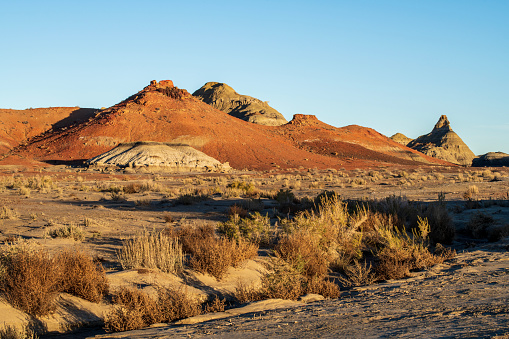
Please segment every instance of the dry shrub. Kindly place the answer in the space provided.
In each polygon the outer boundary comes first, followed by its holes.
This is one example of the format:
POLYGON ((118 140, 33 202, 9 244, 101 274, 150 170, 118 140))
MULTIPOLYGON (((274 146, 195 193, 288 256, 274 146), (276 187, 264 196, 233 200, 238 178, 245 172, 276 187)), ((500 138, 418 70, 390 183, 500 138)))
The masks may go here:
POLYGON ((236 204, 235 204, 231 206, 230 206, 227 211, 226 214, 230 217, 237 216, 241 218, 246 218, 248 214, 248 210, 236 204))
POLYGON ((455 236, 455 228, 451 217, 448 212, 445 203, 436 203, 430 204, 426 210, 423 214, 428 221, 430 226, 430 232, 429 236, 431 241, 434 243, 451 244, 455 236))
POLYGON ((258 244, 262 244, 270 246, 275 240, 276 232, 277 232, 275 227, 271 227, 268 215, 263 216, 258 212, 250 214, 248 218, 242 218, 238 215, 234 215, 229 218, 229 220, 223 223, 219 223, 217 227, 218 232, 230 239, 237 239, 243 238, 258 244))
POLYGON ((189 262, 189 266, 196 271, 209 274, 220 280, 226 273, 229 267, 236 267, 245 260, 250 259, 256 256, 258 252, 258 245, 254 244, 242 239, 237 240, 232 240, 225 238, 219 238, 212 237, 198 241, 194 244, 189 262))
POLYGON ((253 285, 249 286, 245 284, 239 280, 236 285, 234 295, 235 298, 238 303, 242 304, 254 301, 264 300, 264 296, 262 292, 259 288, 255 288, 253 285))
POLYGON ((478 239, 480 238, 484 238, 488 237, 488 231, 489 227, 493 225, 495 221, 493 217, 482 212, 478 212, 471 217, 467 225, 467 230, 469 234, 474 238, 478 239))
POLYGON ((139 289, 127 287, 122 287, 116 294, 113 300, 118 306, 113 309, 105 318, 105 329, 110 332, 127 331, 146 327, 159 322, 169 322, 201 314, 201 304, 184 289, 164 288, 160 288, 157 293, 157 298, 153 299, 139 289))
POLYGON ((378 276, 382 279, 400 279, 409 276, 411 270, 419 270, 433 266, 433 265, 444 261, 444 257, 430 253, 427 246, 427 237, 430 231, 430 226, 426 219, 419 219, 418 228, 413 231, 413 236, 410 236, 405 229, 401 230, 391 225, 377 225, 377 230, 380 242, 376 254, 377 263, 376 270, 378 276))
POLYGON ((192 205, 199 202, 209 199, 210 197, 208 193, 197 190, 193 193, 187 193, 180 195, 176 200, 175 198, 174 205, 192 205))
POLYGON ((133 183, 129 183, 129 184, 123 187, 123 192, 127 194, 132 194, 137 193, 141 191, 141 185, 139 184, 133 183))
POLYGON ((8 325, 7 325, 3 327, 5 328, 0 329, 0 339, 35 339, 39 338, 36 333, 36 331, 32 329, 29 325, 23 326, 20 328, 14 326, 8 325))
POLYGON ((492 242, 495 242, 509 236, 509 224, 491 228, 488 233, 488 240, 492 242))
POLYGON ((201 304, 183 288, 176 289, 172 288, 161 288, 158 292, 157 306, 160 313, 160 322, 169 322, 198 315, 201 314, 201 304))
POLYGON ((206 313, 224 312, 226 303, 226 299, 221 299, 216 295, 212 301, 206 303, 204 306, 203 312, 206 313))
POLYGON ((168 236, 161 232, 149 232, 145 230, 131 238, 124 241, 121 249, 116 253, 121 265, 125 269, 129 269, 142 267, 149 268, 157 268, 166 273, 175 273, 182 269, 183 263, 183 251, 178 239, 168 236))
POLYGON ((305 278, 293 267, 281 259, 273 258, 270 263, 271 272, 262 277, 262 292, 265 298, 273 299, 274 298, 296 300, 302 295, 304 294, 304 290, 303 286, 305 282, 305 278))
POLYGON ((57 255, 56 260, 62 267, 62 271, 65 272, 61 277, 60 282, 60 291, 69 293, 92 302, 100 302, 108 292, 109 285, 103 268, 92 261, 91 257, 83 252, 75 250, 67 250, 57 255))
POLYGON ((468 188, 463 194, 463 198, 466 200, 474 200, 479 192, 479 190, 477 186, 476 185, 472 185, 468 187, 468 188))
POLYGON ((338 285, 332 281, 324 278, 314 277, 310 278, 306 281, 305 288, 305 293, 319 294, 327 298, 338 298, 340 295, 340 290, 338 285))
POLYGON ((327 273, 331 257, 321 248, 319 242, 320 239, 305 230, 299 230, 294 233, 286 235, 279 241, 275 248, 276 256, 284 260, 297 270, 300 273, 307 277, 322 277, 327 273))
POLYGON ((161 318, 159 309, 156 301, 152 299, 145 293, 135 288, 122 287, 114 297, 113 301, 119 305, 106 315, 105 320, 105 329, 109 332, 129 331, 149 326, 150 325, 159 322, 161 318))
POLYGON ((83 241, 85 238, 85 234, 82 227, 71 223, 72 224, 62 226, 56 229, 54 229, 48 232, 48 235, 52 237, 53 238, 70 238, 76 241, 83 241))
POLYGON ((46 251, 39 249, 34 249, 24 245, 9 248, 10 251, 2 253, 0 258, 1 262, 1 273, 0 289, 8 302, 15 307, 31 315, 40 316, 50 313, 55 307, 54 300, 57 294, 59 287, 59 274, 54 272, 57 265, 55 261, 46 251))
POLYGON ((355 260, 352 265, 345 267, 344 271, 345 277, 340 278, 341 282, 346 286, 361 286, 373 284, 377 279, 375 274, 372 269, 372 266, 365 261, 363 264, 356 260, 355 260))
POLYGON ((16 211, 10 208, 5 206, 1 206, 0 209, 0 219, 10 219, 12 220, 17 219, 17 215, 16 211))
POLYGON ((211 238, 215 238, 215 230, 213 225, 207 224, 202 224, 196 226, 190 225, 186 225, 179 229, 176 233, 180 240, 182 244, 183 251, 187 253, 193 253, 196 247, 203 242, 211 238))
POLYGON ((166 223, 170 223, 170 224, 174 222, 175 221, 173 217, 170 213, 166 213, 163 215, 163 219, 166 223))

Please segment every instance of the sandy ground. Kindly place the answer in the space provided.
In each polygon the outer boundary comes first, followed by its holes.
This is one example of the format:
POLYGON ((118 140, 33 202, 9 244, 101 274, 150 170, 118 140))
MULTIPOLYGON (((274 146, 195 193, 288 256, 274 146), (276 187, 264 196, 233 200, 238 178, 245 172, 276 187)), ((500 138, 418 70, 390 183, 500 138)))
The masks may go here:
POLYGON ((269 337, 292 338, 424 338, 485 338, 509 333, 509 240, 492 245, 480 246, 459 254, 449 262, 415 274, 410 278, 370 286, 353 288, 342 293, 340 299, 320 301, 308 304, 283 305, 279 310, 257 311, 247 308, 245 314, 193 324, 160 326, 136 331, 96 336, 97 338, 248 338, 269 337))
MULTIPOLYGON (((0 241, 8 242, 19 238, 35 243, 53 252, 69 247, 78 247, 101 259, 105 266, 112 289, 125 285, 140 286, 150 294, 156 284, 188 285, 192 293, 204 297, 211 294, 225 295, 232 292, 238 279, 244 279, 248 284, 257 280, 263 273, 262 256, 230 272, 220 283, 211 277, 187 270, 185 278, 154 271, 122 271, 115 254, 124 239, 144 229, 156 230, 188 224, 205 223, 216 224, 227 219, 226 212, 230 206, 250 198, 227 189, 228 184, 236 181, 251 182, 261 191, 292 189, 296 195, 313 197, 324 190, 334 190, 346 199, 376 199, 394 195, 424 202, 435 201, 443 193, 458 233, 454 246, 460 253, 453 261, 415 274, 412 278, 343 291, 339 299, 313 302, 266 301, 212 316, 208 315, 194 320, 185 320, 188 324, 159 326, 143 330, 108 335, 112 337, 134 337, 143 338, 192 336, 241 337, 277 336, 283 337, 486 337, 509 332, 507 300, 509 259, 507 239, 494 243, 468 238, 461 232, 472 216, 481 212, 493 217, 496 226, 509 225, 509 178, 507 169, 464 169, 458 168, 405 170, 394 168, 346 171, 310 171, 283 173, 242 172, 226 174, 125 174, 117 172, 106 173, 57 166, 39 174, 5 169, 0 177, 0 206, 12 210, 13 218, 0 219, 0 241), (14 179, 27 178, 47 176, 53 181, 50 188, 25 190, 7 185, 14 179), (81 241, 50 237, 51 231, 70 224, 81 226, 86 237, 81 241), (183 194, 217 187, 222 193, 213 193, 209 199, 188 205, 176 204, 176 199, 183 194), (131 184, 148 184, 151 188, 137 193, 124 194, 121 199, 115 199, 111 191, 131 184), (470 186, 475 186, 474 203, 469 206, 463 196, 470 186), (169 214, 173 220, 171 224, 164 220, 169 214)), ((60 295, 58 312, 42 320, 48 330, 63 332, 82 324, 96 327, 80 330, 70 335, 49 335, 63 337, 87 337, 106 334, 99 326, 105 313, 112 307, 110 303, 93 304, 68 295, 60 295)), ((0 300, 0 318, 4 324, 18 324, 27 320, 26 316, 0 300)), ((274 221, 283 216, 276 210, 277 202, 262 197, 263 211, 274 221)))

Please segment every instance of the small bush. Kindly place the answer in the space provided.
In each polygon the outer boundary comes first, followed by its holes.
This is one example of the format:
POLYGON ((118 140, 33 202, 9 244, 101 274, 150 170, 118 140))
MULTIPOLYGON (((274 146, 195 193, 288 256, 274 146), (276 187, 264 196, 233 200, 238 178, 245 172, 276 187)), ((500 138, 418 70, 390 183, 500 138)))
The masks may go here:
POLYGON ((276 227, 272 228, 270 224, 270 219, 268 215, 262 216, 259 212, 255 212, 247 218, 243 218, 238 215, 231 216, 228 221, 218 224, 217 229, 219 233, 224 235, 228 238, 238 240, 242 238, 246 239, 258 244, 270 245, 274 240, 276 233, 276 227))
POLYGON ((53 238, 70 238, 76 241, 81 241, 85 239, 85 235, 82 227, 73 224, 69 224, 61 227, 57 229, 52 230, 48 232, 48 235, 52 237, 53 238))
POLYGON ((467 192, 466 190, 463 194, 463 198, 466 200, 474 200, 479 192, 479 190, 477 186, 476 185, 472 185, 468 187, 467 192))
POLYGON ((2 329, 0 329, 0 339, 35 339, 39 338, 34 330, 29 327, 31 326, 24 326, 20 328, 18 328, 14 326, 7 325, 2 329))
POLYGON ((473 215, 469 221, 467 225, 467 230, 469 234, 474 238, 478 239, 482 238, 486 238, 488 235, 488 228, 494 224, 494 218, 491 216, 481 212, 480 212, 473 215))
POLYGON ((62 267, 62 271, 65 272, 61 277, 60 282, 60 290, 82 298, 92 302, 100 302, 108 292, 108 283, 103 267, 95 264, 90 256, 77 250, 73 251, 68 250, 57 255, 56 260, 62 267))
POLYGON ((261 290, 256 288, 253 286, 249 286, 245 284, 239 280, 236 285, 234 295, 235 298, 238 303, 242 304, 254 301, 264 300, 264 296, 261 290))
POLYGON ((165 288, 158 290, 158 298, 157 303, 160 314, 160 322, 169 322, 194 316, 201 314, 202 311, 201 304, 184 289, 165 288))
POLYGON ((377 278, 375 274, 372 270, 371 265, 366 263, 362 264, 356 259, 353 264, 346 267, 344 271, 346 277, 340 279, 342 283, 346 286, 360 286, 369 285, 375 282, 377 278))
POLYGON ((8 207, 4 206, 3 205, 0 209, 0 219, 10 219, 12 220, 17 219, 17 212, 12 209, 8 207))
POLYGON ((228 209, 226 214, 230 217, 237 216, 241 218, 246 218, 248 215, 248 210, 236 204, 233 205, 228 208, 228 209))
POLYGON ((315 277, 322 277, 326 275, 331 259, 331 258, 320 246, 318 237, 314 236, 305 230, 300 230, 292 234, 286 235, 277 243, 275 250, 276 256, 284 260, 292 266, 297 271, 305 276, 310 278, 315 277))
POLYGON ((305 292, 303 286, 305 282, 305 278, 293 267, 281 259, 274 258, 271 262, 271 272, 262 277, 262 292, 265 298, 274 298, 296 300, 305 292))
POLYGON ((162 233, 149 232, 145 230, 133 237, 124 241, 121 249, 116 253, 121 265, 125 269, 129 269, 142 267, 147 268, 157 268, 164 272, 171 273, 175 273, 181 270, 183 265, 183 254, 182 247, 177 239, 166 235, 162 233))
POLYGON ((220 280, 226 273, 229 267, 236 267, 245 260, 250 259, 256 256, 258 251, 258 246, 242 239, 237 240, 230 240, 226 238, 212 238, 203 239, 194 244, 192 248, 191 257, 189 261, 189 266, 196 271, 209 274, 220 280))
POLYGON ((445 203, 434 203, 429 205, 425 212, 423 213, 424 217, 428 220, 430 227, 430 232, 429 236, 431 241, 434 243, 451 244, 454 239, 455 235, 455 228, 451 217, 448 212, 445 203))
POLYGON ((333 299, 340 297, 340 290, 338 285, 332 281, 325 278, 314 277, 306 280, 305 286, 305 293, 319 294, 327 298, 333 299))
POLYGON ((212 301, 208 302, 204 305, 203 312, 206 313, 224 312, 225 308, 226 301, 225 299, 221 299, 216 295, 212 301))
POLYGON ((124 287, 114 296, 113 303, 120 304, 105 316, 105 329, 109 332, 116 332, 133 330, 143 328, 155 323, 159 322, 161 318, 159 309, 156 301, 152 299, 146 294, 138 289, 124 287))
POLYGON ((2 274, 1 273, 0 289, 6 300, 13 306, 33 316, 41 316, 50 313, 55 307, 54 300, 59 290, 59 272, 54 272, 57 265, 54 259, 50 257, 46 251, 30 248, 24 245, 10 247, 10 251, 2 253, 0 257, 1 268, 2 274))
POLYGON ((208 194, 206 193, 196 191, 195 193, 187 193, 180 196, 174 201, 174 205, 192 205, 199 202, 206 200, 210 198, 208 194))

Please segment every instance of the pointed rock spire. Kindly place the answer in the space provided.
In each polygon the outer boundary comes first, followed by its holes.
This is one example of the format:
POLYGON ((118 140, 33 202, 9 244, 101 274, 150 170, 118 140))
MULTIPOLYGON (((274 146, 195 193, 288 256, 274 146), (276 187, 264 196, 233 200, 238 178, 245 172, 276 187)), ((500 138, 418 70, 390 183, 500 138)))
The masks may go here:
POLYGON ((407 146, 430 156, 457 164, 471 167, 472 161, 475 158, 474 154, 462 140, 452 129, 449 121, 445 115, 442 115, 432 131, 430 133, 421 136, 410 142, 407 146))

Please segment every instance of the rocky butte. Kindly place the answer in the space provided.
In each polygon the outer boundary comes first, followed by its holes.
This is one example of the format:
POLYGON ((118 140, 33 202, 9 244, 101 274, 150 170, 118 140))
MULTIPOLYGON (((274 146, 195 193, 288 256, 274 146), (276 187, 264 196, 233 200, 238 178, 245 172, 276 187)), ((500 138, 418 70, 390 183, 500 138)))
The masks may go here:
POLYGON ((263 125, 274 126, 282 125, 288 123, 282 114, 261 100, 245 95, 238 94, 233 88, 223 83, 213 82, 209 82, 193 93, 193 95, 211 106, 237 118, 250 122, 263 125))
POLYGON ((407 146, 427 155, 453 163, 465 166, 470 166, 475 155, 462 140, 452 129, 446 115, 442 115, 432 131, 425 135, 419 137, 414 140, 409 142, 407 146))

